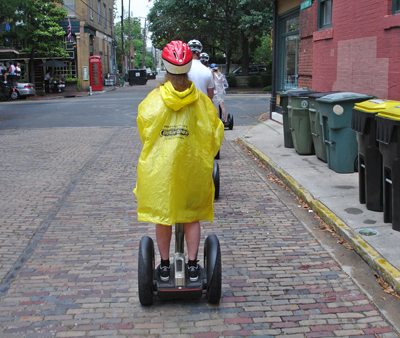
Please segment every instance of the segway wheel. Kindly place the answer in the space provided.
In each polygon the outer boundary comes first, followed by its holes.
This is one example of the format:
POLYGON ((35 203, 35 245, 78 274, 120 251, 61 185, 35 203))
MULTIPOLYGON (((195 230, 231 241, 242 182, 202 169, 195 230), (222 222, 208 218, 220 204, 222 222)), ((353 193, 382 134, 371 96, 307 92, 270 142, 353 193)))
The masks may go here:
POLYGON ((215 157, 215 159, 220 159, 220 149, 215 157))
POLYGON ((217 161, 214 161, 213 172, 213 182, 214 180, 215 193, 214 198, 217 199, 218 199, 220 190, 220 178, 219 169, 219 165, 217 161))
POLYGON ((140 242, 139 249, 138 272, 138 286, 139 300, 142 305, 147 306, 152 304, 153 300, 153 274, 155 263, 154 241, 148 236, 143 236, 140 242))
POLYGON ((233 129, 234 121, 233 115, 229 114, 228 114, 227 118, 228 122, 228 126, 229 130, 232 130, 233 129))
POLYGON ((205 270, 207 274, 207 294, 206 292, 207 301, 212 304, 218 304, 220 300, 221 296, 222 276, 222 270, 221 255, 220 246, 218 238, 214 235, 209 235, 205 241, 204 254, 204 262, 205 270))

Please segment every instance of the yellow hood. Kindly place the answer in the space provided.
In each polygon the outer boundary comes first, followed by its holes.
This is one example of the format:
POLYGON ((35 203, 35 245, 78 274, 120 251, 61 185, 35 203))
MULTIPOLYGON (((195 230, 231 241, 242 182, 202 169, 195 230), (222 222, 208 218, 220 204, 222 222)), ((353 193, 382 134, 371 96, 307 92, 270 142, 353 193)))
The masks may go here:
POLYGON ((177 111, 190 104, 198 100, 199 96, 198 91, 192 82, 191 87, 182 92, 176 91, 171 83, 172 82, 167 81, 164 85, 160 86, 160 90, 161 96, 164 102, 167 106, 175 111, 177 111))

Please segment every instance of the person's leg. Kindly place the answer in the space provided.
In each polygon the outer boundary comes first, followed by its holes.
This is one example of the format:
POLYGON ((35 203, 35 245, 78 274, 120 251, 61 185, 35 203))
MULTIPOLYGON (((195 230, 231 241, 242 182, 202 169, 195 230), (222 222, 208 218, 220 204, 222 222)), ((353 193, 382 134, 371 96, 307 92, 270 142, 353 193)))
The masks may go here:
POLYGON ((194 282, 199 280, 199 267, 197 263, 197 257, 200 239, 201 233, 200 222, 193 222, 191 223, 186 223, 184 226, 187 245, 188 251, 188 272, 190 281, 194 282))
POLYGON ((169 252, 172 233, 172 226, 168 226, 159 224, 156 224, 156 236, 157 242, 161 257, 162 260, 169 260, 169 252))
POLYGON ((222 102, 221 100, 220 105, 224 121, 225 122, 227 122, 226 114, 226 110, 224 104, 223 100, 222 102))
POLYGON ((198 222, 186 223, 185 223, 184 227, 186 240, 188 251, 188 259, 192 261, 197 260, 197 257, 200 240, 201 233, 200 222, 196 221, 198 222))

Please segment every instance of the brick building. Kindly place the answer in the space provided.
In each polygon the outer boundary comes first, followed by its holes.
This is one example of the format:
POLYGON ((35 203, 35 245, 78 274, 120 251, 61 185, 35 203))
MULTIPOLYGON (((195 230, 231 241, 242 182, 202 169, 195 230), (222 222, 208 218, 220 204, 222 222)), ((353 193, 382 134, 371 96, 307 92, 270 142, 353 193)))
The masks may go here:
POLYGON ((400 0, 393 0, 277 0, 277 28, 276 43, 277 53, 276 76, 276 91, 298 87, 307 87, 320 91, 350 91, 374 95, 380 98, 400 100, 400 45, 399 35, 400 30, 400 0))
MULTIPOLYGON (((81 89, 87 91, 90 86, 90 77, 89 58, 93 55, 98 55, 101 59, 103 80, 106 74, 117 73, 116 48, 116 44, 113 37, 114 19, 113 6, 114 0, 64 0, 63 7, 69 12, 66 19, 58 23, 65 31, 64 41, 66 42, 65 48, 70 58, 62 59, 58 58, 56 59, 68 65, 66 67, 52 68, 51 73, 55 75, 63 75, 67 78, 70 77, 79 79, 81 89), (71 42, 67 39, 69 19, 71 24, 71 42)), ((23 65, 22 68, 21 78, 27 80, 29 71, 29 57, 22 52, 16 45, 9 48, 0 48, 0 62, 5 62, 10 60, 19 62, 23 65)), ((37 89, 42 89, 46 69, 38 65, 49 60, 45 58, 36 58, 33 63, 34 73, 34 81, 37 89)), ((4 30, 5 22, 0 27, 4 30)))
MULTIPOLYGON (((82 90, 88 90, 90 85, 89 66, 89 57, 95 55, 99 55, 101 59, 103 79, 107 73, 117 73, 116 46, 113 36, 114 19, 113 6, 114 0, 64 0, 64 7, 68 12, 71 24, 72 43, 67 43, 67 51, 71 57, 70 62, 73 77, 79 78, 82 90)), ((68 21, 66 20, 59 24, 67 31, 68 21)), ((66 69, 63 71, 70 71, 66 69)))

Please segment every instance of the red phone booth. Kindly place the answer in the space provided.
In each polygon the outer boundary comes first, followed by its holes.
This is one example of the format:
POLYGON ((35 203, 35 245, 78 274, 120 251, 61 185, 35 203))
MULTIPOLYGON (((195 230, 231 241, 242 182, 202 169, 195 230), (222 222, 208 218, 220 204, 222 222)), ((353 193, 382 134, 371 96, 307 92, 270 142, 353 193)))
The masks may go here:
POLYGON ((96 55, 94 55, 89 58, 90 68, 90 84, 92 88, 92 91, 102 91, 103 89, 102 76, 102 70, 101 57, 96 55))

